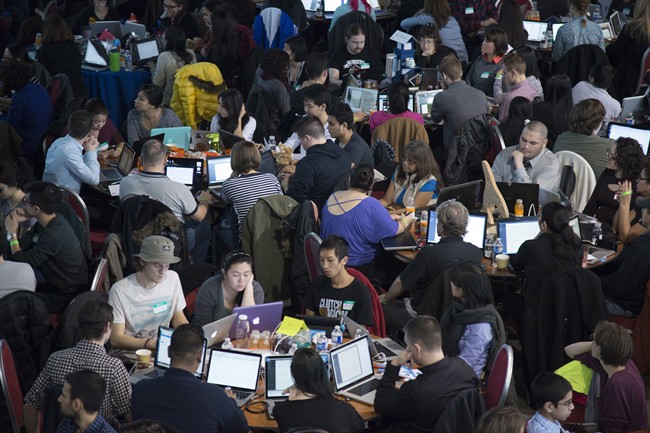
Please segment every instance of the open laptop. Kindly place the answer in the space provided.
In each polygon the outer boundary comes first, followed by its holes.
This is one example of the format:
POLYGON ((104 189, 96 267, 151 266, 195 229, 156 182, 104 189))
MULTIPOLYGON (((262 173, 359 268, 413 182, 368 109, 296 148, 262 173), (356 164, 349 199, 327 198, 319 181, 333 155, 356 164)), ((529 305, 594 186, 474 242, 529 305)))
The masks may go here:
POLYGON ((104 168, 100 170, 100 186, 102 186, 113 183, 119 183, 124 177, 128 176, 132 168, 135 157, 135 152, 128 144, 124 143, 123 149, 118 160, 117 167, 104 168))
POLYGON ((616 36, 612 28, 611 23, 606 21, 607 22, 602 22, 598 23, 599 28, 600 27, 605 41, 609 41, 613 40, 616 36))
POLYGON ((146 25, 135 23, 123 23, 119 21, 98 21, 90 25, 91 35, 94 37, 106 30, 112 33, 117 38, 121 39, 127 36, 131 33, 135 33, 138 38, 144 38, 146 34, 146 25))
POLYGON ((420 86, 420 91, 426 91, 433 90, 437 86, 439 79, 439 69, 436 67, 432 68, 421 68, 422 76, 420 86))
POLYGON ((612 29, 616 36, 620 35, 624 26, 627 22, 627 16, 619 11, 614 11, 609 19, 612 29))
POLYGON ((335 327, 341 325, 342 320, 340 318, 314 315, 313 316, 301 314, 297 314, 296 318, 304 321, 307 327, 311 330, 321 331, 325 331, 328 338, 331 337, 331 333, 335 327))
POLYGON ((133 63, 143 64, 157 60, 160 54, 160 48, 158 40, 156 37, 144 38, 146 39, 133 40, 131 44, 133 63))
POLYGON ((212 349, 210 360, 208 366, 206 382, 211 384, 215 384, 221 388, 230 387, 236 398, 237 407, 241 407, 254 396, 257 388, 259 375, 262 362, 262 355, 258 353, 242 352, 234 350, 212 349))
MULTIPOLYGON (((615 253, 615 251, 613 250, 598 247, 592 244, 589 248, 589 253, 588 262, 595 262, 606 258, 615 253)), ((581 227, 578 213, 570 218, 569 225, 584 244, 591 244, 591 239, 585 239, 582 233, 581 227)))
POLYGON ((381 245, 385 251, 393 251, 408 250, 415 251, 418 247, 417 243, 409 231, 406 231, 396 235, 380 239, 381 245))
POLYGON ((221 189, 224 182, 232 175, 231 158, 229 155, 224 157, 214 157, 206 159, 208 190, 219 198, 221 195, 221 189))
POLYGON ((621 114, 620 113, 619 119, 621 122, 625 122, 625 118, 631 113, 634 113, 641 108, 643 108, 644 101, 646 97, 646 94, 638 96, 634 96, 623 98, 621 114))
POLYGON ((241 141, 245 141, 245 138, 241 137, 222 129, 219 129, 218 131, 220 139, 220 143, 223 149, 231 150, 236 143, 241 141))
MULTIPOLYGON (((485 235, 487 224, 487 214, 478 212, 469 212, 467 231, 463 238, 465 242, 471 243, 481 249, 484 249, 485 235)), ((437 214, 435 210, 430 210, 428 223, 427 242, 428 244, 437 243, 440 241, 440 237, 437 232, 437 214)))
POLYGON ((317 0, 301 0, 304 8, 306 12, 315 12, 317 8, 318 2, 317 0))
POLYGON ((362 337, 351 341, 335 348, 330 351, 330 362, 334 378, 335 392, 340 395, 372 406, 374 403, 375 394, 380 382, 379 377, 374 374, 370 351, 366 337, 362 337))
POLYGON ((290 355, 272 355, 265 358, 265 400, 267 404, 267 412, 269 419, 273 419, 273 409, 276 403, 280 401, 287 401, 288 395, 283 392, 294 384, 290 368, 293 357, 290 355))
POLYGON ((83 61, 81 67, 84 70, 97 72, 109 69, 109 60, 107 52, 104 46, 100 41, 90 39, 87 43, 83 61))
MULTIPOLYGON (((261 332, 265 330, 273 332, 280 323, 281 321, 283 306, 283 302, 274 302, 270 303, 241 307, 235 307, 232 312, 238 316, 242 314, 247 315, 251 331, 255 329, 259 330, 261 332)), ((236 339, 236 320, 232 326, 230 332, 230 339, 236 339)))
MULTIPOLYGON (((377 107, 378 105, 378 111, 383 111, 388 112, 390 109, 389 96, 385 93, 379 93, 378 96, 377 107)), ((414 112, 414 104, 415 96, 413 93, 409 93, 409 98, 407 106, 408 110, 414 112)))
MULTIPOLYGON (((129 380, 131 384, 135 384, 144 379, 150 379, 162 376, 165 370, 169 369, 171 365, 171 360, 168 354, 168 348, 171 342, 171 339, 174 329, 172 328, 160 326, 158 330, 158 337, 156 351, 154 361, 154 367, 151 367, 139 370, 130 375, 129 380)), ((204 364, 206 349, 206 341, 204 340, 203 345, 201 361, 194 375, 198 378, 201 379, 203 375, 204 364)))
POLYGON ((647 155, 650 144, 650 130, 641 128, 642 127, 620 123, 610 122, 607 129, 607 137, 615 140, 621 137, 626 137, 634 139, 642 146, 643 153, 647 155))
POLYGON ((436 95, 443 91, 442 89, 438 90, 428 90, 424 91, 416 92, 415 97, 415 103, 417 112, 426 118, 431 118, 432 105, 436 95))
POLYGON ((528 34, 528 43, 538 44, 545 40, 548 25, 545 21, 541 21, 523 20, 524 27, 528 34))
POLYGON ((340 6, 345 3, 345 0, 322 0, 323 2, 323 8, 326 20, 327 19, 331 19, 336 9, 340 6))
POLYGON ((552 25, 553 41, 556 41, 559 30, 564 24, 565 23, 562 22, 558 23, 553 23, 552 25))
POLYGON ((202 328, 207 339, 207 343, 208 347, 214 346, 224 341, 226 337, 228 337, 231 328, 237 316, 234 312, 233 314, 213 322, 206 324, 202 328))
POLYGON ((372 339, 367 329, 362 326, 345 315, 343 319, 346 329, 350 335, 355 337, 357 330, 361 330, 362 335, 367 336, 371 355, 373 358, 382 352, 389 362, 403 352, 406 349, 390 338, 385 337, 385 338, 372 339))
POLYGON ((348 86, 345 93, 344 102, 349 105, 353 112, 361 112, 368 113, 372 110, 376 110, 376 105, 378 98, 378 90, 354 87, 350 87, 348 86))
POLYGON ((198 130, 192 129, 190 139, 190 149, 200 151, 210 151, 209 143, 210 145, 210 140, 207 135, 211 133, 210 131, 198 130))
POLYGON ((539 184, 533 183, 530 184, 522 183, 496 182, 497 187, 501 193, 506 203, 508 209, 511 214, 514 214, 514 209, 517 199, 521 199, 523 201, 524 209, 524 215, 536 215, 539 202, 539 184))
POLYGON ((156 140, 162 142, 164 141, 164 134, 156 134, 158 135, 143 138, 132 143, 132 146, 134 150, 136 158, 140 156, 141 156, 143 147, 146 142, 150 140, 156 140))
POLYGON ((476 208, 479 201, 482 180, 477 180, 440 189, 436 206, 446 201, 453 199, 461 203, 470 211, 474 210, 476 208))
POLYGON ((150 133, 151 138, 152 137, 160 134, 164 134, 163 144, 168 145, 172 145, 185 150, 189 150, 190 139, 192 127, 188 126, 183 126, 181 127, 157 128, 152 129, 150 133))
POLYGON ((498 236, 501 240, 503 245, 503 254, 516 254, 523 243, 528 240, 536 238, 540 231, 538 216, 530 216, 526 217, 502 218, 497 220, 498 236))
POLYGON ((198 159, 184 158, 168 157, 165 169, 165 175, 171 180, 184 184, 194 192, 197 192, 203 189, 203 159, 198 159))

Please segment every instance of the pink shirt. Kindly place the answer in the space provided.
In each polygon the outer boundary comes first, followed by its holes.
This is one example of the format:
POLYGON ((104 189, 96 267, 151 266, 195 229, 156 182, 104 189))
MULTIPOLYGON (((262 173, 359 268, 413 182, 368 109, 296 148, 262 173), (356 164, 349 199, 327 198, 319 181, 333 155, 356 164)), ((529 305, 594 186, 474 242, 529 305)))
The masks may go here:
POLYGON ((407 118, 415 121, 423 125, 424 125, 424 121, 421 114, 412 112, 408 110, 400 114, 393 114, 389 112, 379 111, 376 112, 371 115, 369 120, 370 132, 372 134, 375 128, 387 121, 394 118, 401 117, 407 118))

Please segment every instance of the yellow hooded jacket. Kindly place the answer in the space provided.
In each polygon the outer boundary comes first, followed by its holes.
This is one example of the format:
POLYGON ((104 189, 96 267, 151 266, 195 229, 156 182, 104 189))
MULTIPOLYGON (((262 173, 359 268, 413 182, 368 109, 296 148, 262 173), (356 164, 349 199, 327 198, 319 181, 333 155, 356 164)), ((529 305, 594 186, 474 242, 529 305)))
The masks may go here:
POLYGON ((170 104, 173 111, 177 114, 183 125, 190 126, 196 130, 199 122, 204 121, 210 122, 212 118, 217 112, 219 94, 227 88, 219 69, 215 64, 208 62, 185 65, 177 71, 173 87, 173 94, 170 104))

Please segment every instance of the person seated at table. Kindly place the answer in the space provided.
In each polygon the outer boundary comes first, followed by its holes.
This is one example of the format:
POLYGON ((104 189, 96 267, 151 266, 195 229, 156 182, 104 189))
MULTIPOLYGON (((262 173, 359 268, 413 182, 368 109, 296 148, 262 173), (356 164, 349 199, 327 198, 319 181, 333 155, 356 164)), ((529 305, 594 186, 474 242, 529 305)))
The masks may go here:
POLYGON ((234 250, 225 256, 220 274, 206 280, 199 289, 196 300, 196 312, 192 323, 198 326, 202 326, 230 315, 235 307, 256 305, 263 304, 265 293, 259 282, 254 280, 253 269, 253 258, 242 250, 234 250))
POLYGON ((119 156, 122 152, 125 141, 122 136, 113 123, 108 117, 108 109, 106 105, 101 99, 96 98, 92 98, 87 100, 83 107, 83 109, 89 112, 92 117, 92 128, 90 136, 95 137, 100 144, 107 143, 114 150, 105 150, 99 153, 105 158, 114 158, 119 156))
POLYGON ((550 431, 563 432, 564 430, 560 423, 565 421, 570 416, 573 409, 573 395, 571 383, 564 378, 554 373, 546 372, 542 372, 536 376, 531 385, 531 399, 537 410, 533 416, 528 422, 526 430, 527 433, 547 433, 550 431))
POLYGON ((604 38, 601 27, 595 22, 589 20, 587 16, 590 0, 569 0, 569 13, 572 20, 564 24, 558 31, 553 43, 552 58, 553 62, 556 62, 566 53, 576 46, 589 44, 598 46, 605 52, 604 38))
POLYGON ((526 76, 526 63, 523 58, 516 54, 505 55, 503 62, 504 66, 503 75, 505 75, 505 81, 508 86, 508 91, 504 95, 499 110, 499 121, 506 121, 508 116, 510 103, 515 97, 524 97, 532 101, 536 98, 540 97, 536 89, 531 86, 529 81, 526 76))
POLYGON ((348 104, 338 102, 331 107, 327 107, 328 120, 327 122, 331 137, 333 138, 335 143, 344 149, 351 159, 353 168, 361 163, 374 166, 374 159, 369 146, 354 130, 354 118, 353 113, 348 104))
POLYGON ((47 90, 40 85, 30 82, 32 75, 32 70, 29 64, 13 60, 8 60, 0 63, 0 78, 5 94, 12 94, 11 101, 6 114, 0 115, 0 119, 10 124, 22 138, 21 148, 23 156, 32 162, 36 154, 37 147, 41 145, 44 136, 52 119, 53 109, 47 90))
POLYGON ((508 41, 506 33, 500 28, 496 26, 491 26, 486 29, 483 41, 481 45, 481 56, 475 59, 467 75, 467 81, 469 85, 481 91, 488 96, 492 96, 496 75, 502 70, 504 66, 502 61, 508 49, 508 41))
POLYGON ((516 408, 512 406, 497 406, 483 413, 478 422, 476 428, 476 433, 524 433, 528 417, 521 412, 516 408))
POLYGON ((602 103, 605 109, 605 113, 604 122, 616 122, 621 114, 621 104, 608 93, 607 89, 611 87, 616 70, 607 62, 598 62, 592 66, 587 81, 581 81, 574 86, 572 90, 572 95, 573 103, 577 104, 582 101, 588 99, 597 99, 602 103))
POLYGON ((8 46, 4 51, 2 61, 10 60, 12 59, 30 65, 32 71, 32 75, 29 82, 40 85, 46 88, 49 88, 51 81, 51 76, 44 66, 37 61, 34 61, 29 57, 27 47, 19 43, 15 43, 8 46))
MULTIPOLYGON (((73 29, 74 34, 81 34, 84 27, 89 27, 92 18, 93 22, 108 21, 119 21, 121 18, 120 13, 110 5, 108 0, 91 0, 90 5, 83 9, 77 16, 73 29)), ((92 35, 90 36, 94 37, 97 35, 92 35)))
POLYGON ((301 84, 298 90, 292 90, 290 94, 290 101, 291 109, 297 115, 301 115, 305 114, 303 103, 304 92, 311 86, 315 84, 325 85, 328 78, 328 58, 324 53, 314 52, 308 55, 304 64, 304 77, 306 78, 301 84))
POLYGON ((156 350, 158 326, 171 326, 177 327, 188 322, 183 312, 186 304, 178 274, 174 271, 169 270, 169 265, 180 262, 180 257, 174 256, 174 243, 164 236, 154 235, 146 238, 142 241, 140 252, 134 255, 137 259, 138 271, 113 284, 109 292, 109 303, 113 308, 114 316, 110 341, 113 348, 134 351, 142 348, 156 350))
POLYGON ((390 84, 387 92, 389 105, 389 111, 377 111, 371 114, 369 121, 370 130, 371 134, 378 127, 387 121, 396 118, 408 118, 424 126, 424 121, 421 114, 412 112, 408 109, 409 93, 409 87, 402 81, 395 81, 390 84))
MULTIPOLYGON (((446 47, 454 51, 460 60, 466 67, 469 62, 467 50, 461 34, 460 26, 457 20, 452 15, 450 7, 448 2, 444 0, 427 0, 418 3, 422 9, 413 14, 408 15, 409 18, 403 19, 400 24, 402 28, 408 31, 416 26, 422 26, 418 34, 418 40, 420 43, 420 48, 424 49, 423 39, 431 38, 431 32, 435 32, 439 34, 439 38, 433 37, 435 46, 434 53, 439 48, 446 47)), ((419 62, 419 66, 423 67, 419 62)))
MULTIPOLYGON (((315 85, 308 86, 303 93, 303 109, 305 113, 304 117, 311 116, 317 117, 323 123, 324 133, 325 140, 333 140, 329 130, 328 114, 327 110, 331 103, 331 92, 323 85, 315 85)), ((300 155, 296 157, 301 160, 306 154, 306 149, 300 146, 301 142, 294 125, 294 132, 285 140, 284 144, 292 147, 294 150, 300 147, 300 155)), ((286 166, 285 171, 291 173, 295 166, 286 166)))
POLYGON ((271 48, 263 54, 259 67, 256 73, 254 86, 257 86, 263 92, 264 100, 272 126, 277 129, 283 117, 290 109, 289 91, 287 77, 289 65, 289 57, 287 53, 279 49, 271 48))
MULTIPOLYGON (((0 161, 0 221, 2 221, 16 209, 25 207, 24 199, 25 195, 24 189, 28 181, 21 170, 16 163, 9 161, 0 161)), ((35 224, 35 219, 31 219, 20 225, 18 235, 21 236, 35 224)))
POLYGON ((203 330, 192 325, 185 324, 180 326, 173 332, 168 349, 168 355, 170 359, 170 367, 162 376, 138 382, 133 388, 132 413, 134 420, 151 419, 166 423, 183 432, 205 432, 244 433, 248 432, 248 427, 244 412, 237 407, 233 393, 228 390, 224 391, 218 385, 203 382, 195 377, 195 373, 200 366, 205 338, 203 330))
POLYGON ((334 192, 328 199, 323 209, 320 234, 323 239, 331 235, 338 235, 345 239, 350 246, 347 265, 355 267, 360 267, 373 261, 380 245, 380 240, 404 232, 408 227, 414 215, 391 216, 378 200, 368 195, 374 182, 374 172, 372 166, 364 163, 355 167, 350 178, 350 186, 348 190, 334 192))
POLYGON ((364 12, 371 17, 373 21, 377 21, 373 7, 370 5, 369 0, 347 0, 346 2, 336 8, 332 17, 329 29, 330 33, 333 30, 335 25, 339 18, 353 11, 359 11, 364 12))
POLYGON ((495 308, 491 284, 487 276, 479 266, 472 264, 462 264, 453 268, 450 275, 451 287, 451 292, 454 299, 450 306, 443 312, 440 323, 443 337, 443 351, 448 356, 458 356, 467 362, 477 376, 481 379, 486 366, 491 366, 498 350, 505 341, 506 334, 502 320, 495 308))
POLYGON ((562 151, 571 151, 583 157, 589 164, 593 171, 596 178, 599 178, 608 165, 607 153, 614 143, 614 140, 597 136, 602 126, 606 112, 602 103, 596 99, 585 99, 576 104, 571 111, 569 117, 569 129, 557 137, 553 151, 555 153, 562 151))
POLYGON ((151 69, 151 82, 157 86, 163 89, 163 104, 168 106, 172 98, 175 73, 183 66, 196 63, 196 58, 193 50, 186 48, 186 36, 182 29, 178 27, 172 26, 166 30, 164 39, 165 45, 156 62, 151 69))
POLYGON ((565 352, 569 357, 579 361, 599 374, 600 380, 599 395, 597 399, 598 413, 597 421, 599 429, 602 433, 643 431, 647 430, 647 408, 644 382, 636 366, 632 360, 633 348, 633 341, 629 331, 612 322, 602 321, 595 327, 593 341, 578 342, 565 347, 565 352))
POLYGON ((87 92, 82 77, 81 68, 82 58, 78 47, 75 41, 71 30, 62 17, 55 15, 46 18, 43 22, 42 41, 42 45, 36 52, 36 60, 45 67, 52 77, 60 73, 65 74, 69 79, 75 97, 80 97, 85 96, 87 92))
MULTIPOLYGON (((637 195, 636 188, 638 179, 644 167, 645 156, 641 147, 635 139, 621 137, 606 151, 607 165, 600 175, 590 198, 582 212, 587 215, 594 216, 597 220, 613 226, 614 217, 619 208, 619 199, 618 194, 621 184, 627 181, 631 189, 633 200, 637 195)), ((636 213, 636 220, 640 219, 640 213, 636 213)))
POLYGON ((364 422, 353 406, 339 399, 333 398, 333 391, 329 379, 327 367, 318 353, 310 348, 299 348, 293 356, 290 369, 294 384, 284 391, 288 396, 287 400, 276 403, 273 409, 273 417, 277 421, 279 429, 283 433, 296 428, 308 426, 313 429, 320 429, 331 432, 344 433, 361 433, 364 429, 364 422))
POLYGON ((301 36, 292 36, 285 41, 283 49, 289 56, 290 61, 289 74, 289 85, 290 91, 300 87, 301 83, 306 79, 306 74, 304 68, 306 59, 309 53, 306 40, 301 36))
POLYGON ((443 58, 448 55, 452 55, 456 56, 456 52, 452 49, 446 46, 442 45, 442 41, 439 33, 434 25, 424 25, 419 29, 417 37, 419 43, 417 48, 415 57, 416 65, 421 68, 438 68, 443 58))
POLYGON ((462 203, 451 200, 441 203, 437 208, 437 221, 436 230, 441 239, 438 243, 428 245, 417 254, 415 258, 392 284, 388 292, 382 296, 382 304, 387 328, 394 330, 402 329, 409 320, 416 316, 418 307, 425 294, 434 279, 449 267, 464 262, 480 265, 482 256, 481 249, 462 239, 466 233, 470 214, 462 203), (395 300, 406 291, 410 295, 402 301, 395 300))
MULTIPOLYGON (((527 82, 537 93, 535 97, 536 100, 544 100, 544 93, 540 79, 541 75, 537 62, 537 56, 535 51, 530 47, 524 45, 510 51, 510 53, 519 55, 526 63, 525 73, 527 82)), ((503 78, 503 74, 497 74, 493 88, 493 96, 495 103, 499 104, 503 101, 504 95, 508 92, 509 86, 507 82, 503 78)))
POLYGON ((218 105, 217 114, 214 115, 211 121, 210 130, 215 132, 222 129, 244 139, 246 141, 254 141, 253 137, 256 131, 257 123, 255 119, 247 113, 242 94, 236 89, 227 89, 220 94, 218 98, 218 105))
POLYGON ((428 145, 421 141, 414 141, 401 148, 400 163, 393 174, 391 181, 384 196, 380 201, 385 207, 391 207, 395 205, 403 206, 408 198, 412 197, 416 208, 424 207, 431 203, 435 203, 439 190, 444 186, 438 165, 428 145))
POLYGON ((47 153, 43 176, 43 180, 55 183, 60 186, 65 186, 79 194, 83 182, 89 185, 98 185, 100 178, 100 166, 97 160, 97 151, 99 143, 96 137, 92 135, 93 125, 93 118, 87 110, 78 110, 71 114, 68 120, 68 134, 54 141, 47 153))
POLYGON ((127 129, 128 141, 131 143, 150 136, 151 130, 155 128, 180 127, 182 123, 174 111, 167 107, 163 106, 163 90, 159 87, 153 84, 146 84, 139 88, 134 104, 135 108, 131 109, 127 116, 127 129))
POLYGON ((498 6, 499 12, 497 25, 504 30, 508 38, 509 45, 513 47, 518 47, 525 46, 528 40, 528 32, 524 29, 522 13, 519 6, 515 0, 505 0, 500 2, 498 6))
POLYGON ((546 147, 547 141, 547 128, 543 123, 536 121, 530 121, 523 129, 517 146, 507 147, 498 154, 492 166, 495 182, 534 183, 540 184, 540 188, 555 192, 558 188, 560 168, 557 157, 546 147))
POLYGON ((521 132, 525 125, 530 122, 533 112, 533 105, 530 100, 524 97, 516 97, 511 100, 507 119, 499 124, 498 127, 501 133, 505 146, 513 146, 518 142, 521 132))
POLYGON ((636 193, 643 197, 650 197, 650 184, 649 180, 650 170, 650 158, 642 157, 643 165, 641 173, 636 179, 636 188, 633 187, 634 182, 626 180, 622 183, 618 193, 619 206, 618 210, 614 217, 612 225, 619 240, 626 243, 631 243, 635 241, 641 233, 645 232, 646 228, 640 222, 641 209, 637 206, 632 210, 633 203, 632 200, 634 193, 634 189, 636 189, 636 193))
POLYGON ((547 147, 553 151, 556 139, 562 133, 568 130, 568 118, 573 106, 571 90, 571 82, 568 76, 561 74, 551 76, 547 81, 545 92, 545 100, 537 103, 533 105, 533 116, 531 120, 541 121, 547 127, 548 133, 547 139, 548 139, 547 147))
POLYGON ((350 73, 357 73, 361 64, 367 63, 370 69, 364 70, 364 78, 378 78, 378 71, 383 68, 383 63, 379 53, 376 49, 366 44, 366 36, 365 31, 361 25, 357 23, 353 23, 346 29, 345 40, 346 43, 336 50, 330 55, 328 64, 329 68, 329 79, 331 84, 335 86, 342 86, 343 80, 347 80, 350 73))
POLYGON ((187 39, 192 40, 196 37, 200 36, 197 22, 193 17, 190 9, 188 0, 165 0, 163 7, 163 14, 160 16, 162 24, 166 29, 172 26, 180 27, 186 35, 187 39))
POLYGON ((312 316, 316 315, 341 319, 346 316, 363 326, 374 324, 373 312, 371 298, 368 287, 347 272, 346 268, 349 258, 349 244, 344 238, 334 235, 329 235, 324 239, 319 247, 319 261, 323 274, 311 283, 305 294, 303 301, 306 315, 312 316))

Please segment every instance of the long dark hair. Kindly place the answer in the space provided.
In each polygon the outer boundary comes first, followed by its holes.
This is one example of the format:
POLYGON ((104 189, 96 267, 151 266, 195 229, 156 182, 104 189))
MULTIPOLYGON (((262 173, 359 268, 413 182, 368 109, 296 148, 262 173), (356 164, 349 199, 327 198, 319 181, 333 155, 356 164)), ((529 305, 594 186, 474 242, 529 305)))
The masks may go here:
POLYGON ((409 90, 408 86, 402 81, 397 80, 390 84, 388 91, 389 109, 390 113, 398 115, 408 111, 409 90))
POLYGON ((296 387, 303 392, 314 395, 318 397, 331 397, 332 391, 323 360, 317 352, 310 348, 300 348, 294 354, 290 369, 296 387))
MULTIPOLYGON (((417 165, 417 170, 414 182, 416 183, 427 177, 432 175, 436 178, 439 188, 445 187, 443 181, 440 168, 432 153, 431 148, 424 142, 417 140, 409 143, 401 149, 400 162, 407 158, 417 165)), ((401 183, 406 182, 407 176, 400 163, 397 168, 396 176, 396 180, 401 183)))
POLYGON ((569 115, 573 107, 571 79, 567 76, 562 74, 557 74, 552 76, 547 80, 545 92, 545 101, 549 102, 552 106, 554 130, 562 133, 568 129, 569 115))
POLYGON ((180 28, 175 26, 170 26, 165 33, 165 46, 164 51, 170 51, 176 58, 181 60, 186 65, 191 63, 193 59, 192 54, 186 50, 186 36, 184 31, 180 28))
POLYGON ((510 105, 507 119, 499 125, 499 129, 501 132, 506 146, 511 146, 517 144, 525 124, 532 119, 533 111, 533 107, 531 101, 524 97, 520 96, 513 98, 510 105))
MULTIPOLYGON (((238 122, 239 115, 244 104, 243 96, 238 89, 227 89, 219 95, 219 99, 221 99, 221 103, 228 113, 228 117, 219 116, 219 128, 230 132, 234 132, 238 122)), ((242 119, 242 127, 244 127, 248 122, 250 118, 246 112, 242 119)))
POLYGON ((549 202, 542 208, 541 217, 541 221, 545 223, 548 228, 548 232, 552 238, 554 255, 554 264, 558 270, 579 267, 581 266, 582 256, 582 246, 581 239, 577 236, 569 225, 569 220, 571 215, 570 210, 559 203, 555 202, 549 202))
POLYGON ((518 4, 513 0, 506 0, 501 3, 498 16, 498 26, 502 28, 507 35, 509 44, 514 47, 524 46, 527 40, 520 9, 518 4))
POLYGON ((464 298, 464 303, 467 309, 474 309, 484 307, 494 303, 492 287, 488 277, 478 265, 467 263, 455 266, 451 271, 450 280, 456 286, 463 290, 464 298))
POLYGON ((229 57, 239 58, 240 43, 239 36, 233 25, 234 21, 227 9, 222 5, 216 7, 211 15, 211 28, 210 26, 212 44, 210 50, 214 54, 221 59, 225 59, 229 57))

